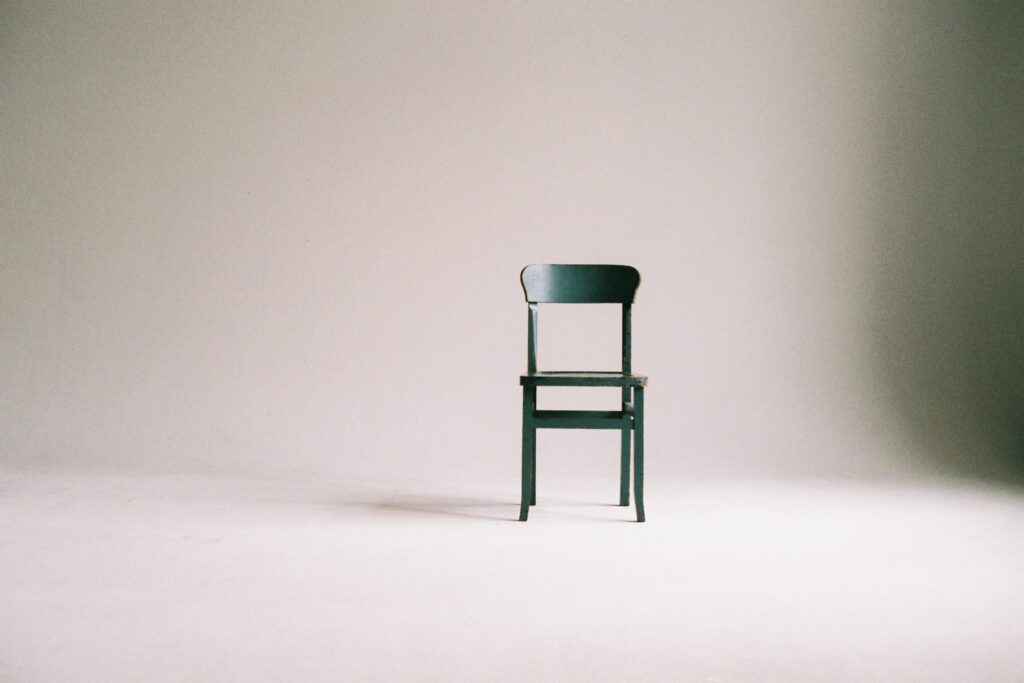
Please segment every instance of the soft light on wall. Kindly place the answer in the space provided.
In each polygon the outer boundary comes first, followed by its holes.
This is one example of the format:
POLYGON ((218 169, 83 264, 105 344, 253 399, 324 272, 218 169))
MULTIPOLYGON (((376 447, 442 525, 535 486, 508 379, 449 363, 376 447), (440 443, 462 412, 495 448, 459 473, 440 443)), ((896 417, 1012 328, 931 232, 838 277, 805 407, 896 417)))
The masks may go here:
POLYGON ((518 385, 524 357, 524 312, 516 274, 528 262, 625 262, 644 273, 636 310, 636 367, 650 375, 650 466, 664 475, 705 473, 874 475, 960 471, 1006 479, 1021 471, 1021 315, 1021 12, 1013 7, 791 3, 523 4, 330 3, 301 9, 288 5, 28 5, 0 8, 2 248, 0 258, 0 455, 5 465, 374 477, 445 471, 515 480, 518 446, 518 385))

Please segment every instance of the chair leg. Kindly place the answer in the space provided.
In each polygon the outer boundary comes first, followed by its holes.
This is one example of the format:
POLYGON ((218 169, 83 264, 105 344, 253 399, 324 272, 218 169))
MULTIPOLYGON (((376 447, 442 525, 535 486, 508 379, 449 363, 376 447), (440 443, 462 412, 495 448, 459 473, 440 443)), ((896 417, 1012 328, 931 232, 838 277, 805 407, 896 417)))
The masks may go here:
POLYGON ((627 429, 621 429, 620 484, 619 506, 629 506, 630 465, 630 450, 631 430, 627 429))
POLYGON ((643 443, 644 433, 644 388, 636 387, 634 391, 634 417, 635 421, 634 428, 634 492, 637 515, 637 522, 645 522, 645 517, 643 497, 644 457, 643 443))
POLYGON ((530 505, 532 506, 536 505, 536 438, 537 430, 531 427, 530 444, 531 476, 531 488, 530 505))
POLYGON ((521 504, 519 521, 527 521, 530 503, 533 493, 534 446, 535 430, 533 426, 533 416, 535 400, 535 387, 529 387, 523 386, 523 393, 522 474, 521 504))
MULTIPOLYGON (((620 462, 620 485, 619 506, 629 506, 630 462, 630 445, 632 426, 627 429, 621 429, 620 462)), ((622 409, 625 410, 625 404, 631 400, 630 393, 630 388, 627 387, 622 389, 622 409)))

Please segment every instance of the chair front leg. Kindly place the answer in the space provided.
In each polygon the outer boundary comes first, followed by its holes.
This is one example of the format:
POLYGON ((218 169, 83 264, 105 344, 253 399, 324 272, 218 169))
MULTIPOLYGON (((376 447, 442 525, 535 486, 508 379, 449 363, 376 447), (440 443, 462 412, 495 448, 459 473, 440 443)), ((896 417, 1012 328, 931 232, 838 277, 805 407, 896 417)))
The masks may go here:
POLYGON ((522 460, 522 473, 521 504, 519 521, 527 521, 530 503, 533 496, 534 448, 535 432, 533 425, 533 419, 536 391, 535 387, 523 386, 522 460))
MULTIPOLYGON (((621 429, 620 460, 620 487, 619 506, 629 506, 630 461, 630 444, 631 438, 632 424, 630 421, 630 427, 621 429)), ((630 388, 626 387, 622 390, 621 408, 624 412, 626 404, 631 401, 630 388)))
POLYGON ((537 462, 536 453, 537 429, 531 426, 530 445, 531 475, 531 490, 530 505, 532 506, 536 505, 536 483, 537 485, 536 472, 537 462))
POLYGON ((643 495, 644 459, 644 387, 636 387, 634 391, 634 483, 635 489, 634 493, 637 513, 637 522, 645 522, 643 495))

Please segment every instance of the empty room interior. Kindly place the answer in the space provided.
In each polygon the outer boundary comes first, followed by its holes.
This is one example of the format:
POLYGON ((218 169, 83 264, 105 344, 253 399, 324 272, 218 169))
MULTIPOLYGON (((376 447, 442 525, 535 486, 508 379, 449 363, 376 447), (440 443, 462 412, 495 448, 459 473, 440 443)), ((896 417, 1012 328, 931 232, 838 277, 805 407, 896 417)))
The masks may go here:
POLYGON ((1019 2, 576 1, 80 2, 0 2, 0 681, 1024 681, 1024 25, 1019 2), (530 280, 530 265, 617 265, 615 291, 530 280), (602 379, 549 387, 555 370, 644 376, 625 390, 602 379), (532 429, 570 424, 570 410, 595 429, 532 429))

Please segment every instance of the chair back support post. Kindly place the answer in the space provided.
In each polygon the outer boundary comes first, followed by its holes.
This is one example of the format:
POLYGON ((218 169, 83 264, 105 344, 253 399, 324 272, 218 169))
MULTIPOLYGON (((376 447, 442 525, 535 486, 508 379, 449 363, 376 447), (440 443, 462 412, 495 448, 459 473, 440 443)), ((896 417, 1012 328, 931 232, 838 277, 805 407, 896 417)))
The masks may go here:
MULTIPOLYGON (((622 306, 622 371, 625 375, 631 373, 631 303, 624 303, 622 306)), ((624 387, 621 392, 621 397, 622 409, 625 410, 626 404, 631 402, 632 398, 632 392, 630 388, 624 387)))
POLYGON ((537 303, 529 303, 528 320, 528 374, 535 374, 537 370, 536 354, 537 355, 537 303))
POLYGON ((622 372, 626 374, 631 373, 631 303, 624 303, 622 306, 622 372))

